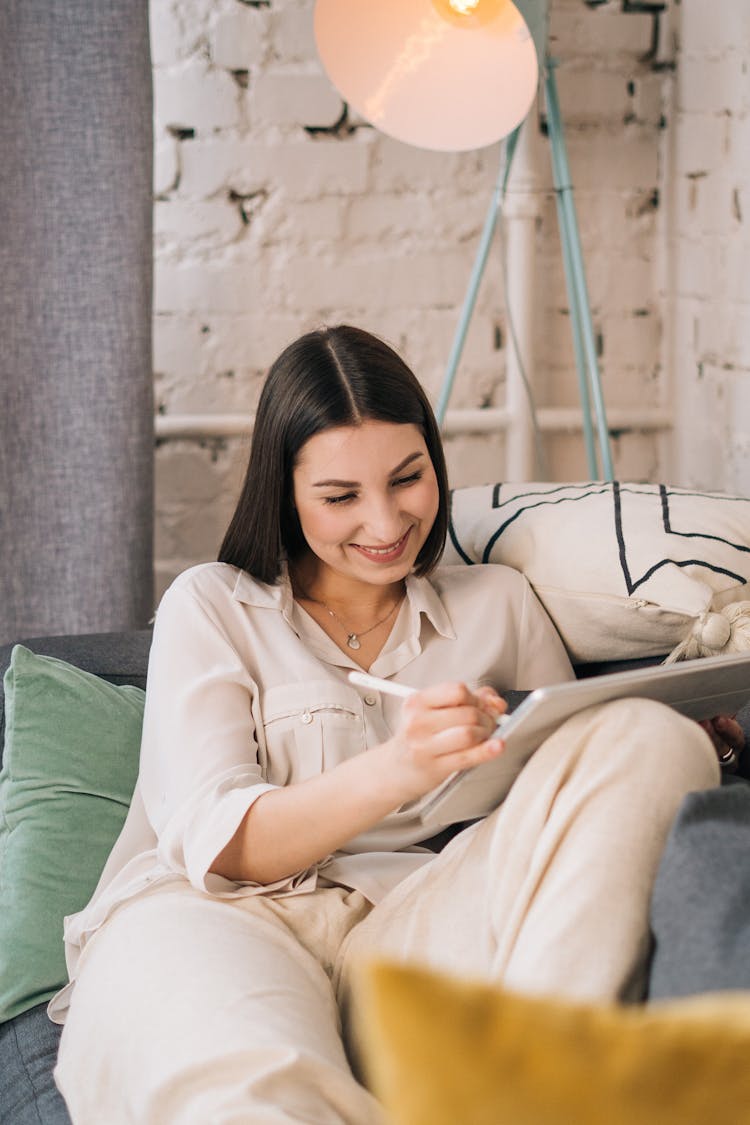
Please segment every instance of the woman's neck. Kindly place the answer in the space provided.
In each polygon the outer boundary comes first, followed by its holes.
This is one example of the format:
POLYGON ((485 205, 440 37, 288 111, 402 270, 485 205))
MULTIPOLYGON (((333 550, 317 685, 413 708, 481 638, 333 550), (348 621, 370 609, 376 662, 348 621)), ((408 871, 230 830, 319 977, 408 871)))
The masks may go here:
POLYGON ((374 617, 392 607, 396 601, 401 599, 405 591, 404 579, 385 584, 368 583, 336 572, 329 567, 316 565, 316 560, 304 560, 288 568, 295 598, 316 602, 340 612, 345 616, 348 612, 361 618, 370 614, 374 617))
POLYGON ((310 567, 297 566, 288 568, 294 596, 305 611, 349 658, 367 671, 382 649, 392 629, 405 594, 405 580, 382 585, 353 580, 326 567, 316 566, 310 567))

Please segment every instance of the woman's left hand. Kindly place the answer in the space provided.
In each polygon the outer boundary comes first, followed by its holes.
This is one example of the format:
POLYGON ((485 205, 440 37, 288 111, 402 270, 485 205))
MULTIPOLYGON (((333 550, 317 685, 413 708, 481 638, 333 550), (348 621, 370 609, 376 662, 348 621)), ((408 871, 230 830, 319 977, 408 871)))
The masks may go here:
POLYGON ((745 736, 742 728, 733 716, 721 715, 699 723, 712 739, 722 771, 733 773, 737 771, 739 764, 739 758, 745 746, 745 736))

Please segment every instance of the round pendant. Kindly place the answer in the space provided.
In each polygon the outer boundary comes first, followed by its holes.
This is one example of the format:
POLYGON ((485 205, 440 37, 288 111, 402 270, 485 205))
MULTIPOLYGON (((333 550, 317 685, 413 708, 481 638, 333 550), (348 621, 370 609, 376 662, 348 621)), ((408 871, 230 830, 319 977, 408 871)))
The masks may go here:
POLYGON ((356 634, 350 634, 347 639, 347 646, 354 650, 357 650, 362 646, 356 634))

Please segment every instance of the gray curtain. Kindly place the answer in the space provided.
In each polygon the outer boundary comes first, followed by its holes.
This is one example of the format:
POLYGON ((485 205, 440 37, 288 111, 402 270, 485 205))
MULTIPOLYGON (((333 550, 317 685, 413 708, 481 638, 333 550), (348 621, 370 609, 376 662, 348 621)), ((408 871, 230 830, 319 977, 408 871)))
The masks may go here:
POLYGON ((153 414, 151 363, 152 194, 152 93, 147 0, 113 3, 90 0, 1 0, 0 13, 0 644, 24 636, 116 630, 144 625, 152 612, 153 414))

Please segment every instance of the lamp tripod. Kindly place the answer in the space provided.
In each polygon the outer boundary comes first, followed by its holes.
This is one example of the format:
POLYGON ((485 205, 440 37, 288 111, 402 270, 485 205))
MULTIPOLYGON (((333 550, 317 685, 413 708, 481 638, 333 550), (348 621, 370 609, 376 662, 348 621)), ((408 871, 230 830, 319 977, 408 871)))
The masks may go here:
MULTIPOLYGON (((575 356, 588 470, 592 479, 613 480, 614 471, 583 257, 555 76, 556 62, 548 58, 544 65, 543 82, 547 114, 547 132, 551 153, 553 178, 575 356), (598 462, 592 417, 592 405, 595 415, 601 466, 598 462)), ((518 126, 506 140, 504 165, 500 170, 490 203, 436 407, 436 416, 440 425, 444 421, 456 374, 498 220, 501 213, 520 130, 524 126, 518 126)))

